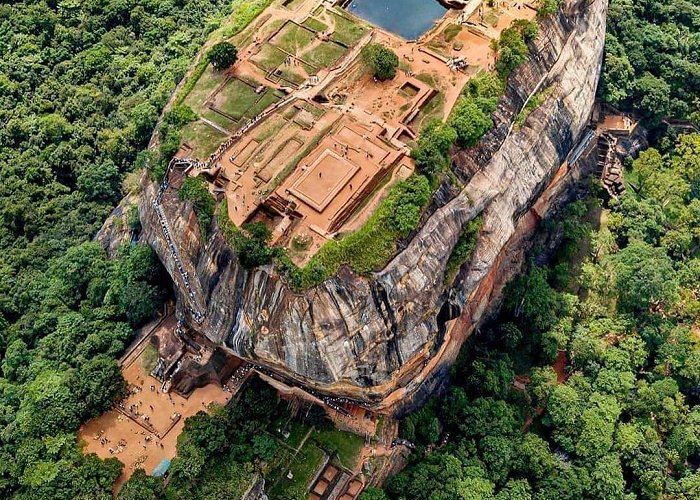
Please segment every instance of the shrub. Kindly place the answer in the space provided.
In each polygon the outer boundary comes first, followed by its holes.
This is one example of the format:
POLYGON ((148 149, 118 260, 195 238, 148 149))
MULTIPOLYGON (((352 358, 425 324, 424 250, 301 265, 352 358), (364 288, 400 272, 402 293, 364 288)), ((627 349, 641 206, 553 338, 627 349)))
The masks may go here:
POLYGON ((165 115, 164 120, 166 124, 179 129, 191 122, 197 120, 197 114, 189 107, 185 105, 179 105, 174 107, 165 115))
POLYGON ((372 69, 376 78, 383 81, 393 79, 396 75, 396 71, 399 64, 398 56, 390 49, 378 43, 371 43, 362 48, 362 56, 365 61, 372 69))
POLYGON ((498 102, 504 90, 504 84, 502 80, 497 77, 494 73, 485 72, 481 72, 469 81, 464 91, 464 94, 471 97, 477 104, 481 110, 485 113, 489 114, 496 110, 498 102))
POLYGON ((260 222, 252 223, 243 225, 240 230, 232 223, 228 217, 228 212, 227 203, 223 202, 220 206, 217 216, 218 218, 218 224, 221 229, 224 236, 237 252, 239 260, 245 269, 253 269, 260 266, 270 264, 278 251, 277 249, 273 248, 268 244, 271 238, 271 232, 264 223, 260 222))
POLYGON ((244 268, 251 269, 271 263, 276 250, 267 244, 271 238, 271 231, 261 222, 247 224, 242 226, 243 231, 238 233, 234 241, 234 245, 237 251, 240 261, 244 268))
POLYGON ((476 247, 477 239, 483 223, 483 218, 480 216, 469 222, 454 247, 447 263, 446 270, 446 283, 449 284, 454 280, 460 267, 471 257, 476 247))
POLYGON ((190 201, 193 205, 198 221, 202 237, 205 238, 213 217, 215 205, 215 200, 209 191, 203 178, 199 177, 189 177, 184 181, 179 193, 179 198, 184 201, 190 201))
POLYGON ((537 11, 537 15, 539 18, 543 18, 553 14, 556 12, 560 4, 561 0, 541 0, 537 11))

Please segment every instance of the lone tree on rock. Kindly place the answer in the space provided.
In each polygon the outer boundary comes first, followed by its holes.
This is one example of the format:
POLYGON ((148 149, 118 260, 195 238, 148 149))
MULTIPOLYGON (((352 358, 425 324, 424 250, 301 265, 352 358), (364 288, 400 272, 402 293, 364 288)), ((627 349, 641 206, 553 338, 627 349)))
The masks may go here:
POLYGON ((375 77, 381 81, 392 79, 396 76, 396 71, 399 64, 399 59, 396 53, 390 49, 378 43, 372 43, 365 46, 362 50, 362 56, 366 63, 373 69, 375 77))
POLYGON ((208 55, 208 59, 217 70, 227 69, 235 63, 237 59, 237 48, 232 44, 228 42, 220 42, 213 46, 208 55))

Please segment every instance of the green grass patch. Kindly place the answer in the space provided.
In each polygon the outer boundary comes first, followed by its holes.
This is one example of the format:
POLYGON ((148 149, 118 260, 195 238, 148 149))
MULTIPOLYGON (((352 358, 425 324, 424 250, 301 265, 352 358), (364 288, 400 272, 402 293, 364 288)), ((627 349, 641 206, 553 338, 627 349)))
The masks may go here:
POLYGON ((303 55, 303 60, 317 68, 325 68, 330 66, 334 63, 345 53, 346 49, 342 46, 332 42, 322 42, 311 50, 303 55))
POLYGON ((315 38, 314 33, 303 27, 289 21, 285 26, 270 42, 281 49, 291 54, 295 55, 299 53, 311 43, 315 38))
POLYGON ((427 73, 420 73, 415 76, 415 78, 424 83, 434 88, 436 88, 436 83, 433 76, 431 74, 427 73))
POLYGON ((261 143, 266 141, 274 136, 284 127, 287 122, 285 119, 275 114, 269 119, 262 124, 258 129, 257 135, 255 136, 255 140, 261 143))
POLYGON ((217 71, 212 66, 207 64, 202 74, 194 86, 184 100, 184 103, 201 115, 207 98, 224 80, 225 76, 224 72, 217 71))
POLYGON ((461 25, 451 24, 443 30, 443 39, 448 43, 453 40, 461 33, 462 29, 461 25))
POLYGON ((325 114, 325 110, 323 108, 315 106, 309 103, 305 103, 304 109, 310 113, 314 118, 319 119, 325 114))
POLYGON ((290 458, 290 461, 285 463, 283 468, 276 468, 276 471, 282 472, 268 493, 270 498, 287 498, 304 491, 320 467, 325 455, 323 451, 317 447, 307 443, 296 455, 290 458), (293 478, 288 480, 287 471, 291 471, 293 478))
POLYGON ((300 85, 306 80, 305 76, 298 72, 292 67, 280 67, 278 70, 281 77, 288 82, 296 85, 300 85))
POLYGON ((335 29, 331 37, 331 39, 349 47, 355 44, 360 40, 367 30, 367 27, 359 23, 342 16, 335 12, 331 12, 335 25, 335 29))
MULTIPOLYGON (((272 3, 272 0, 233 0, 231 13, 228 17, 226 22, 213 32, 209 39, 212 42, 222 41, 232 37, 238 34, 242 31, 264 10, 272 3)), ((206 57, 203 56, 183 85, 174 101, 175 106, 182 104, 194 88, 209 65, 206 57)), ((191 107, 195 108, 197 105, 191 107)))
POLYGON ((360 436, 347 432, 333 429, 331 430, 316 431, 312 436, 313 440, 317 442, 321 448, 325 449, 329 453, 335 452, 339 463, 343 466, 349 469, 353 469, 357 461, 359 455, 364 443, 364 439, 360 436))
POLYGON ((483 18, 484 24, 489 25, 493 27, 497 26, 499 21, 499 17, 497 13, 493 10, 489 10, 484 16, 483 18))
POLYGON ((324 32, 329 28, 326 24, 314 18, 309 17, 301 24, 304 26, 316 32, 324 32))
POLYGON ((198 120, 187 125, 182 129, 181 134, 182 140, 192 148, 193 155, 198 158, 205 158, 212 154, 225 139, 225 135, 203 122, 198 120))
POLYGON ((293 10, 297 8, 304 0, 291 0, 285 4, 284 7, 290 10, 293 10))
POLYGON ((301 445, 306 435, 312 430, 309 426, 302 423, 295 419, 283 416, 269 426, 268 431, 273 435, 281 442, 290 447, 296 449, 301 445), (290 433, 287 438, 283 437, 285 432, 290 433))
POLYGON ((276 47, 270 44, 266 44, 262 48, 254 57, 253 60, 266 71, 273 71, 283 63, 287 56, 284 52, 280 50, 276 47))
POLYGON ((271 105, 279 100, 280 98, 276 92, 272 89, 267 89, 259 98, 247 111, 245 115, 248 118, 252 118, 266 109, 271 105))
POLYGON ((235 130, 237 122, 226 117, 210 108, 205 108, 205 110, 201 113, 201 117, 211 121, 223 128, 230 131, 235 130))
POLYGON ((145 372, 149 373, 156 367, 159 357, 159 352, 153 345, 149 344, 144 350, 142 354, 139 356, 139 360, 145 372))
POLYGON ((384 426, 386 422, 386 419, 384 415, 379 415, 377 418, 375 430, 375 436, 380 437, 382 433, 384 426))
POLYGON ((442 120, 445 104, 445 97, 443 93, 439 92, 423 106, 418 115, 414 118, 413 123, 414 130, 418 132, 423 129, 423 127, 433 119, 438 119, 442 120))
POLYGON ((238 120, 244 116, 250 108, 254 106, 260 95, 256 93, 254 88, 243 82, 234 78, 228 82, 218 95, 216 107, 236 120, 238 120))
POLYGON ((271 4, 273 0, 233 0, 233 12, 229 17, 232 21, 221 27, 217 32, 221 39, 228 39, 240 33, 261 13, 271 4))

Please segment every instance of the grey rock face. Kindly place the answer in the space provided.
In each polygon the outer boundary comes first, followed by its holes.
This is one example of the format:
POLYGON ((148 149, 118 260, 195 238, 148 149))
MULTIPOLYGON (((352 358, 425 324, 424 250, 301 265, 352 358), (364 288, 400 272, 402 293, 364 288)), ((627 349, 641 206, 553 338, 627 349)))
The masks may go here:
POLYGON ((177 200, 177 179, 164 196, 163 205, 194 293, 193 300, 185 292, 151 203, 159 187, 145 179, 140 211, 146 240, 154 247, 174 280, 182 308, 207 311, 203 323, 191 325, 214 342, 226 346, 231 352, 278 372, 292 380, 330 394, 342 394, 386 407, 414 393, 429 376, 454 359, 461 344, 499 293, 500 287, 517 269, 504 263, 504 256, 523 246, 522 232, 536 203, 540 214, 549 208, 552 180, 586 126, 593 105, 603 51, 607 0, 567 2, 563 13, 543 23, 529 59, 509 80, 506 94, 494 116, 496 126, 474 150, 455 152, 453 169, 466 187, 448 201, 441 189, 420 228, 386 267, 367 279, 345 269, 321 285, 300 295, 292 292, 270 266, 251 271, 244 270, 215 224, 205 240, 200 234, 191 205, 177 200), (452 288, 446 290, 444 278, 447 261, 465 225, 482 212, 484 223, 472 261, 464 265, 452 288), (546 101, 530 115, 521 130, 513 130, 512 120, 532 93, 549 86, 553 89, 546 101), (454 332, 446 335, 444 320, 461 315, 454 332))

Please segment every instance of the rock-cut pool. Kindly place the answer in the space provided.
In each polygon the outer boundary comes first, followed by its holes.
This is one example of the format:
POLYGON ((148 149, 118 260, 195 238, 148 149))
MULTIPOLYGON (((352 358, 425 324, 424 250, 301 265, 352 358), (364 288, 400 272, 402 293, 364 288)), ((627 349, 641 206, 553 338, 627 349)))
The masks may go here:
POLYGON ((398 35, 408 40, 413 40, 418 38, 432 27, 435 21, 441 18, 445 13, 447 9, 436 0, 351 0, 347 7, 350 12, 359 17, 368 21, 373 24, 398 35))

